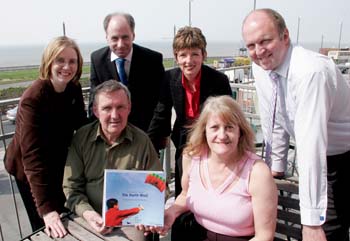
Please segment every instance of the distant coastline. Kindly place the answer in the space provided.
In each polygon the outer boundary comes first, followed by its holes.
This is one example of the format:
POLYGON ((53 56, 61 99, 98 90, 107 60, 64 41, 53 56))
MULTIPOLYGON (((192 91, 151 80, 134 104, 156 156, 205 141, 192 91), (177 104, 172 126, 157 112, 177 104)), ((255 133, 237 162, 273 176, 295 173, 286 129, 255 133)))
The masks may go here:
MULTIPOLYGON (((39 65, 40 63, 42 53, 45 47, 44 45, 30 45, 26 46, 0 46, 0 67, 19 66, 35 65, 39 65)), ((224 56, 233 56, 239 54, 239 48, 244 46, 242 42, 223 42, 208 42, 207 51, 209 57, 224 56)), ((172 48, 172 44, 170 41, 150 42, 136 42, 136 43, 160 52, 162 53, 164 58, 173 58, 172 48)), ((90 55, 93 51, 106 45, 106 43, 81 43, 79 45, 83 56, 84 62, 90 62, 90 55)), ((320 46, 318 43, 304 43, 303 46, 317 52, 320 46)), ((323 47, 331 47, 333 46, 328 44, 323 47)))

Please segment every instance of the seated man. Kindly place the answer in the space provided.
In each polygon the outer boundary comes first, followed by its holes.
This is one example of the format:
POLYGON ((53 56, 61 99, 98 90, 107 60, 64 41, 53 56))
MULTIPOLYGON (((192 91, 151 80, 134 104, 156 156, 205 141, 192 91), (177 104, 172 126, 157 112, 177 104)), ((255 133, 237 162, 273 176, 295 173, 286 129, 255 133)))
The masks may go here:
MULTIPOLYGON (((94 230, 100 233, 105 234, 112 230, 103 225, 102 212, 104 173, 104 169, 153 170, 162 170, 158 156, 148 136, 141 130, 127 122, 131 107, 130 93, 124 85, 114 80, 109 80, 99 85, 95 90, 95 94, 93 108, 94 113, 98 120, 84 126, 77 131, 72 140, 71 146, 68 155, 64 174, 63 187, 67 200, 66 207, 85 219, 94 230)), ((144 240, 143 233, 138 231, 133 227, 123 227, 116 231, 131 240, 144 240)))

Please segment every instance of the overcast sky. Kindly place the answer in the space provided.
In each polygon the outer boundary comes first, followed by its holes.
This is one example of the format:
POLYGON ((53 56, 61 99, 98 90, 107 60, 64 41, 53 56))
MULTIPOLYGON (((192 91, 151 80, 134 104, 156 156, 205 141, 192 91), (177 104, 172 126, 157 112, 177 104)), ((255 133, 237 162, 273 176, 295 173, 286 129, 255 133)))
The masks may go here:
MULTIPOLYGON (((73 0, 0 0, 0 46, 13 45, 45 44, 54 37, 62 34, 62 21, 66 22, 66 34, 77 40, 78 43, 105 42, 105 36, 102 25, 103 20, 106 14, 116 11, 130 12, 134 16, 136 23, 136 41, 168 41, 172 39, 174 26, 181 27, 189 24, 189 0, 73 0)), ((280 12, 285 18, 293 43, 297 40, 298 18, 300 18, 299 43, 310 42, 321 42, 323 34, 325 43, 330 42, 338 44, 340 32, 342 33, 341 42, 342 47, 350 46, 350 0, 256 0, 256 8, 272 8, 280 12)), ((241 23, 247 13, 254 8, 254 0, 193 0, 191 4, 192 26, 200 27, 209 41, 241 41, 241 23)))

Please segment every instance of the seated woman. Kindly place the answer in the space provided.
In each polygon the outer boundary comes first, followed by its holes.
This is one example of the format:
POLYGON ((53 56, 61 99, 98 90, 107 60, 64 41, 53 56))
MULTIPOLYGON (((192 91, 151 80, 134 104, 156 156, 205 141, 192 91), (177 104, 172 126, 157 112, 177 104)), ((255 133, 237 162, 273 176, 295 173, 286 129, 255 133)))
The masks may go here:
POLYGON ((273 240, 276 223, 277 203, 277 189, 268 167, 254 152, 253 133, 238 104, 231 98, 226 96, 209 97, 198 119, 194 124, 189 135, 188 142, 184 150, 183 163, 182 192, 176 199, 174 205, 166 210, 164 227, 138 227, 145 230, 165 234, 179 215, 189 210, 193 213, 196 221, 204 230, 204 235, 196 240, 256 240, 263 241, 273 240))

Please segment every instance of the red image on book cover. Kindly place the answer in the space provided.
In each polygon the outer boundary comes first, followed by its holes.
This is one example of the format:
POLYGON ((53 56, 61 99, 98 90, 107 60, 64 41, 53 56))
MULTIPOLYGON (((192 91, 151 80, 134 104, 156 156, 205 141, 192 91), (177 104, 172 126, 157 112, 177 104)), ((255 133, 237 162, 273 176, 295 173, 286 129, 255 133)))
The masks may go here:
POLYGON ((161 176, 151 173, 153 174, 149 174, 146 176, 145 183, 146 183, 150 184, 156 187, 161 192, 162 192, 165 190, 166 186, 165 178, 164 180, 161 176))

